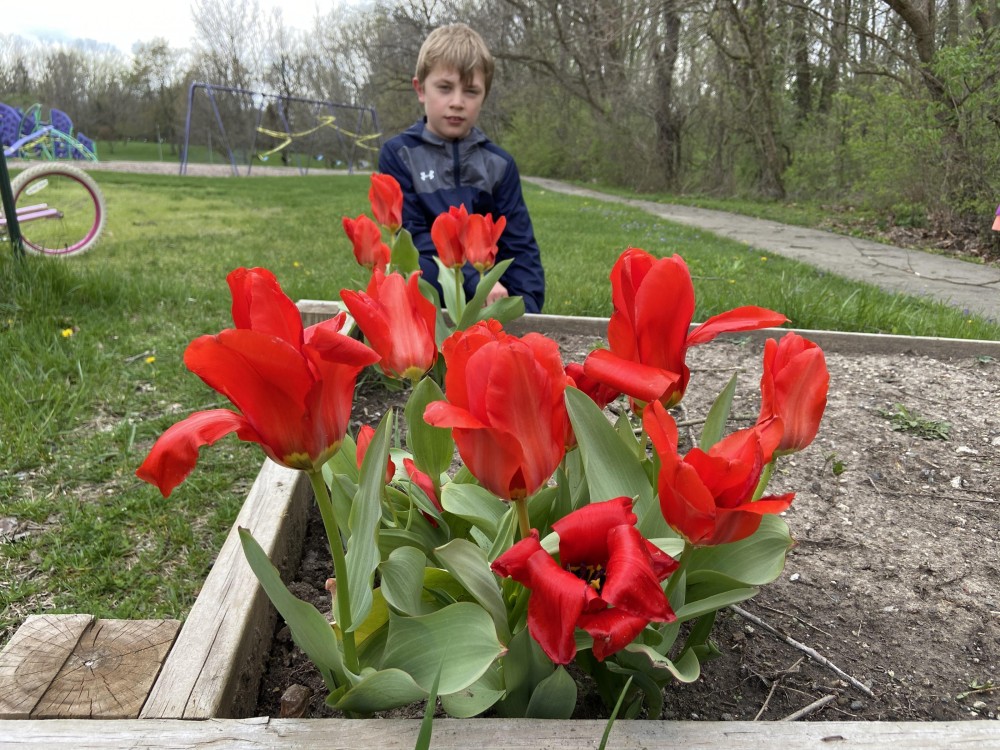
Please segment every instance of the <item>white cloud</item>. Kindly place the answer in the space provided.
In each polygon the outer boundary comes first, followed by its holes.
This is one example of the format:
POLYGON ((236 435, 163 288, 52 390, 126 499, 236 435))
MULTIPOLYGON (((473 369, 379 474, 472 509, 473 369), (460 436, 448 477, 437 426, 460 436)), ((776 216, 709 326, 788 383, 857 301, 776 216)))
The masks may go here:
MULTIPOLYGON (((55 41, 92 40, 100 44, 108 44, 128 54, 136 42, 146 42, 158 37, 165 37, 173 48, 190 48, 195 33, 189 3, 139 3, 134 0, 99 0, 90 4, 79 0, 47 0, 41 5, 21 0, 6 4, 2 14, 3 32, 24 37, 30 40, 55 41)), ((273 7, 280 7, 285 26, 305 30, 312 28, 317 9, 325 15, 338 0, 259 0, 261 9, 268 14, 273 7)))

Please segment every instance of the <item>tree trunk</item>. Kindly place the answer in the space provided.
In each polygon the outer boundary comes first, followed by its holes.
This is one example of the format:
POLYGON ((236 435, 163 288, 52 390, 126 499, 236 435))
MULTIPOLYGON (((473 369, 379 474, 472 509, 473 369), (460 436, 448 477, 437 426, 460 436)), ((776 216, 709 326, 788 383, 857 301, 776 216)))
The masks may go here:
POLYGON ((674 99, 673 79, 677 61, 681 21, 677 0, 665 0, 661 7, 662 35, 653 54, 655 70, 655 93, 654 116, 656 127, 656 151, 665 185, 669 189, 674 189, 677 185, 680 169, 681 139, 681 117, 677 111, 674 99))

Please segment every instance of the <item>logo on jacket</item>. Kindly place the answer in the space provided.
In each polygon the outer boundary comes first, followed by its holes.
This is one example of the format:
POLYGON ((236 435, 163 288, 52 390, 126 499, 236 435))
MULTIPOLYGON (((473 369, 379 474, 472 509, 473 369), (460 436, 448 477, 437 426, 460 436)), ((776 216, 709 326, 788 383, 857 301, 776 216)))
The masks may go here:
POLYGON ((433 180, 435 175, 434 170, 430 170, 429 172, 425 172, 421 171, 420 173, 420 177, 422 181, 433 180))

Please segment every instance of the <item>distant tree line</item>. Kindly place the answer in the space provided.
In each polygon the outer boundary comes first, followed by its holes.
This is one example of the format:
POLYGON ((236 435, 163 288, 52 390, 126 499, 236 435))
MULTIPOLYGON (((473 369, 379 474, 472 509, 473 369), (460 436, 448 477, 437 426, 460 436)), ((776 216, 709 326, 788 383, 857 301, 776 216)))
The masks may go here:
POLYGON ((195 0, 192 9, 197 34, 190 49, 173 49, 161 38, 138 44, 132 57, 92 44, 36 46, 13 34, 0 35, 0 98, 15 105, 38 101, 58 106, 101 140, 159 136, 176 149, 182 130, 188 84, 196 80, 296 96, 375 106, 386 135, 408 126, 420 113, 410 83, 419 43, 432 27, 460 19, 482 32, 498 58, 497 78, 481 122, 488 134, 515 154, 524 173, 608 182, 636 189, 846 202, 910 217, 916 223, 930 211, 958 220, 989 220, 1000 197, 1000 0, 406 0, 334 7, 305 32, 287 27, 279 11, 264 13, 255 0, 195 0))

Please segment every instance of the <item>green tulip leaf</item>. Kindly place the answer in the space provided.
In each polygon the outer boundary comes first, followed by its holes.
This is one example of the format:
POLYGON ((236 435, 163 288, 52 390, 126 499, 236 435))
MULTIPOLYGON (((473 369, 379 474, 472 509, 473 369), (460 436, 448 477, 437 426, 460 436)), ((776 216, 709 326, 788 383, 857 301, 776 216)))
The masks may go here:
POLYGON ((470 718, 478 715, 492 706, 504 696, 503 683, 498 665, 494 662, 476 682, 464 689, 448 695, 440 696, 442 706, 449 715, 456 718, 470 718))
POLYGON ((525 714, 525 718, 548 719, 570 719, 577 703, 577 686, 575 681, 562 666, 558 666, 552 673, 538 684, 532 693, 525 714))
POLYGON ((389 614, 389 608, 380 588, 373 591, 373 605, 364 621, 354 630, 357 645, 362 648, 368 639, 388 624, 389 614))
POLYGON ((510 322, 523 316, 525 312, 525 307, 523 298, 519 296, 507 296, 499 299, 483 308, 480 309, 474 322, 477 322, 485 320, 494 319, 505 325, 510 322))
POLYGON ((502 554, 514 544, 515 536, 515 531, 518 526, 517 514, 514 507, 510 507, 508 511, 499 524, 496 536, 490 548, 487 553, 489 560, 494 560, 502 554))
POLYGON ((419 253, 414 244, 411 233, 405 229, 401 229, 398 233, 392 246, 391 261, 392 266, 403 274, 406 275, 419 269, 419 253))
POLYGON ((756 595, 760 591, 756 588, 738 588, 704 598, 688 602, 683 606, 675 610, 678 622, 683 622, 700 617, 707 614, 715 612, 723 608, 746 600, 756 595))
POLYGON ((459 319, 456 330, 464 330, 472 325, 480 319, 479 315, 484 308, 489 293, 509 266, 514 262, 512 257, 497 264, 480 279, 473 297, 467 304, 459 319))
POLYGON ((339 710, 368 715, 378 711, 382 711, 407 705, 426 698, 428 693, 418 685, 414 681, 406 672, 396 669, 388 669, 365 674, 359 682, 351 687, 333 706, 339 710))
POLYGON ((379 548, 382 559, 387 559, 395 549, 408 546, 417 548, 428 554, 448 538, 421 518, 413 518, 409 528, 381 528, 379 532, 379 548))
POLYGON ((435 427, 424 421, 423 414, 428 404, 437 401, 445 400, 444 393, 433 379, 425 377, 414 388, 404 408, 408 434, 407 442, 413 453, 414 461, 419 469, 432 477, 438 477, 450 467, 455 452, 450 429, 435 427))
POLYGON ((555 667, 525 628, 513 635, 508 644, 508 653, 503 657, 502 666, 506 696, 497 706, 498 711, 502 716, 524 718, 532 694, 536 686, 552 674, 555 667))
POLYGON ((566 404, 582 457, 592 502, 604 501, 622 496, 635 498, 633 509, 638 518, 637 527, 644 537, 672 537, 677 535, 666 524, 646 474, 634 453, 621 438, 615 428, 591 399, 577 389, 568 386, 565 392, 566 404))
POLYGON ((465 310, 466 305, 464 287, 460 285, 459 279, 464 283, 464 274, 456 274, 455 269, 448 268, 436 254, 433 259, 438 267, 438 279, 443 295, 444 307, 447 311, 450 318, 453 322, 461 318, 465 310))
POLYGON ((703 569, 717 571, 749 586, 760 586, 775 580, 783 570, 787 553, 793 545, 786 522, 778 516, 769 514, 762 517, 761 525, 755 533, 746 539, 733 543, 695 549, 687 570, 692 571, 703 569))
POLYGON ((435 550, 434 554, 438 561, 491 616, 500 639, 506 642, 510 637, 507 615, 497 578, 490 567, 484 551, 473 543, 463 539, 456 539, 435 550))
POLYGON ((389 633, 382 667, 400 669, 408 673, 418 685, 429 691, 440 669, 440 695, 450 694, 467 688, 478 680, 504 650, 496 635, 493 620, 487 612, 475 603, 459 602, 418 618, 390 615, 389 633))
POLYGON ((709 410, 699 443, 701 449, 706 451, 724 436, 726 424, 729 418, 736 389, 737 374, 734 373, 709 410))
POLYGON ((504 516, 509 511, 509 506, 483 487, 473 484, 461 484, 453 481, 442 487, 442 505, 445 510, 468 521, 478 527, 492 539, 496 537, 499 525, 504 516))
MULTIPOLYGON (((393 413, 390 409, 383 417, 372 439, 362 465, 359 486, 350 513, 350 535, 347 543, 346 562, 350 593, 351 623, 347 630, 354 630, 367 615, 372 605, 372 585, 374 573, 379 563, 378 528, 382 509, 381 500, 384 487, 386 463, 388 459, 393 419, 393 413)), ((338 613, 338 622, 345 622, 344 618, 338 613)))
POLYGON ((388 558, 379 565, 379 571, 381 575, 381 590, 388 604, 405 615, 415 616, 424 614, 429 610, 422 598, 425 566, 427 559, 422 551, 413 547, 401 547, 393 551, 388 558))
POLYGON ((643 448, 636 436, 631 422, 624 412, 616 421, 614 425, 616 432, 623 443, 629 450, 636 460, 640 461, 645 458, 643 448))
POLYGON ((635 671, 652 676, 659 684, 664 684, 667 673, 679 681, 687 683, 694 682, 700 675, 700 664, 696 654, 690 650, 686 651, 676 662, 659 653, 654 649, 638 643, 632 643, 616 655, 616 661, 622 666, 635 671))
POLYGON ((566 404, 582 457, 593 503, 622 496, 635 497, 642 494, 651 495, 650 486, 633 452, 626 446, 604 414, 590 398, 576 388, 568 387, 565 392, 566 404))
POLYGON ((289 627, 295 642, 317 667, 323 676, 328 688, 333 690, 336 684, 330 677, 335 675, 338 682, 346 682, 346 678, 355 676, 346 671, 338 641, 332 626, 322 614, 311 604, 295 597, 282 582, 278 571, 248 530, 239 527, 239 536, 246 559, 268 597, 289 627))

